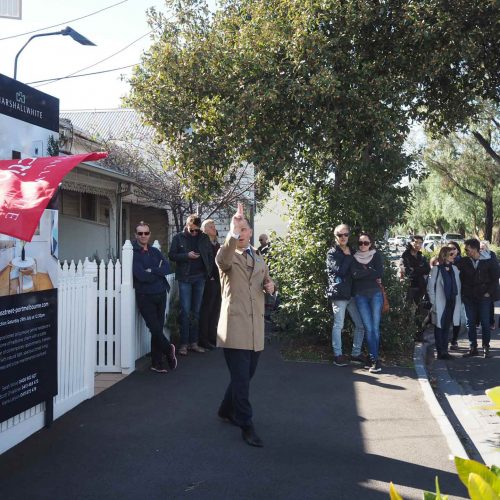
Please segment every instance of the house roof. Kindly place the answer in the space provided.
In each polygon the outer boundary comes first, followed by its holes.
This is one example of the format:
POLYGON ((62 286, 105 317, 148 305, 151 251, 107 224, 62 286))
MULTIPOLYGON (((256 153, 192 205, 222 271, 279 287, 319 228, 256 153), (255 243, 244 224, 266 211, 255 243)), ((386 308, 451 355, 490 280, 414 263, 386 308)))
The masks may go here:
POLYGON ((74 127, 89 134, 96 139, 120 141, 130 139, 137 141, 152 141, 156 131, 151 127, 144 124, 140 116, 134 109, 128 108, 117 108, 119 109, 91 110, 68 110, 60 112, 60 119, 69 119, 74 127))

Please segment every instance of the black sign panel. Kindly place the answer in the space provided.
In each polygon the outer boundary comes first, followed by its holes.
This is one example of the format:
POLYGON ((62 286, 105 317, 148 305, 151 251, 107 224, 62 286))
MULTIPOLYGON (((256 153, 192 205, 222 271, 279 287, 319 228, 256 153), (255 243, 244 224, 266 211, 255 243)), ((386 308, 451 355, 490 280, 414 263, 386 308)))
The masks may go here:
POLYGON ((55 132, 59 132, 59 99, 39 91, 20 82, 0 74, 0 114, 7 115, 20 120, 55 132))
POLYGON ((58 393, 57 382, 57 288, 36 292, 0 297, 0 423, 44 401, 50 400, 58 393))

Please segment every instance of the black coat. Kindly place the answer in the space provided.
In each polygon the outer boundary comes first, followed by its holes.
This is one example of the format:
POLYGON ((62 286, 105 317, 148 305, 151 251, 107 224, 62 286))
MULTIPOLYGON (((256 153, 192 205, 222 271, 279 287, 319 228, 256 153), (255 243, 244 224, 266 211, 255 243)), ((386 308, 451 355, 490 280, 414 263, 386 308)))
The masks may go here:
POLYGON ((425 291, 426 287, 426 277, 430 271, 430 266, 426 259, 419 250, 416 255, 412 255, 411 250, 407 249, 402 255, 400 264, 404 269, 404 274, 410 281, 410 287, 414 288, 418 288, 422 291, 425 291))
POLYGON ((486 259, 482 258, 478 261, 478 265, 476 269, 474 268, 471 257, 462 257, 458 263, 457 266, 460 271, 460 276, 462 287, 462 297, 473 299, 480 299, 484 297, 487 292, 493 300, 495 297, 498 285, 498 281, 500 276, 500 268, 497 260, 493 258, 486 259))
POLYGON ((354 259, 352 255, 347 255, 337 246, 336 246, 329 249, 326 260, 328 282, 326 294, 331 300, 349 300, 351 297, 352 287, 351 266, 354 259))
MULTIPOLYGON (((193 260, 188 257, 190 246, 188 238, 192 237, 184 232, 182 232, 175 235, 172 240, 168 255, 170 260, 176 263, 175 273, 177 281, 187 281, 190 275, 191 261, 193 260)), ((209 238, 206 234, 201 232, 199 235, 199 252, 205 268, 207 277, 211 277, 214 270, 214 262, 212 246, 209 238)))

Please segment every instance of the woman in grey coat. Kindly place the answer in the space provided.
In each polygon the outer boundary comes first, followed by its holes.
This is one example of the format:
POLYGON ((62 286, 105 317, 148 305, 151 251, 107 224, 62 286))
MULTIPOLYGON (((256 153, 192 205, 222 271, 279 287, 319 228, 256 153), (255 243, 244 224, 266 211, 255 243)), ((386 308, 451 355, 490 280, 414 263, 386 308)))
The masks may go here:
POLYGON ((437 359, 454 359, 448 352, 448 334, 451 325, 460 325, 461 309, 461 285, 458 269, 453 264, 452 247, 445 246, 440 249, 438 260, 439 264, 431 269, 427 287, 428 296, 432 305, 432 314, 435 327, 435 340, 437 355, 437 359))

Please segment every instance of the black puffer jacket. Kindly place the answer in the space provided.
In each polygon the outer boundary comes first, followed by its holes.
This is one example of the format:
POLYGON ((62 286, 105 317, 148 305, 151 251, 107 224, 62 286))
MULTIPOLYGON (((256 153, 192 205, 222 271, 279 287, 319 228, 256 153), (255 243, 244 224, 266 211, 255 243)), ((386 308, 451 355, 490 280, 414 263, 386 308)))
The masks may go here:
POLYGON ((348 300, 351 298, 352 284, 352 279, 350 270, 353 259, 353 255, 345 255, 338 245, 329 249, 326 260, 328 282, 326 294, 331 300, 348 300))

